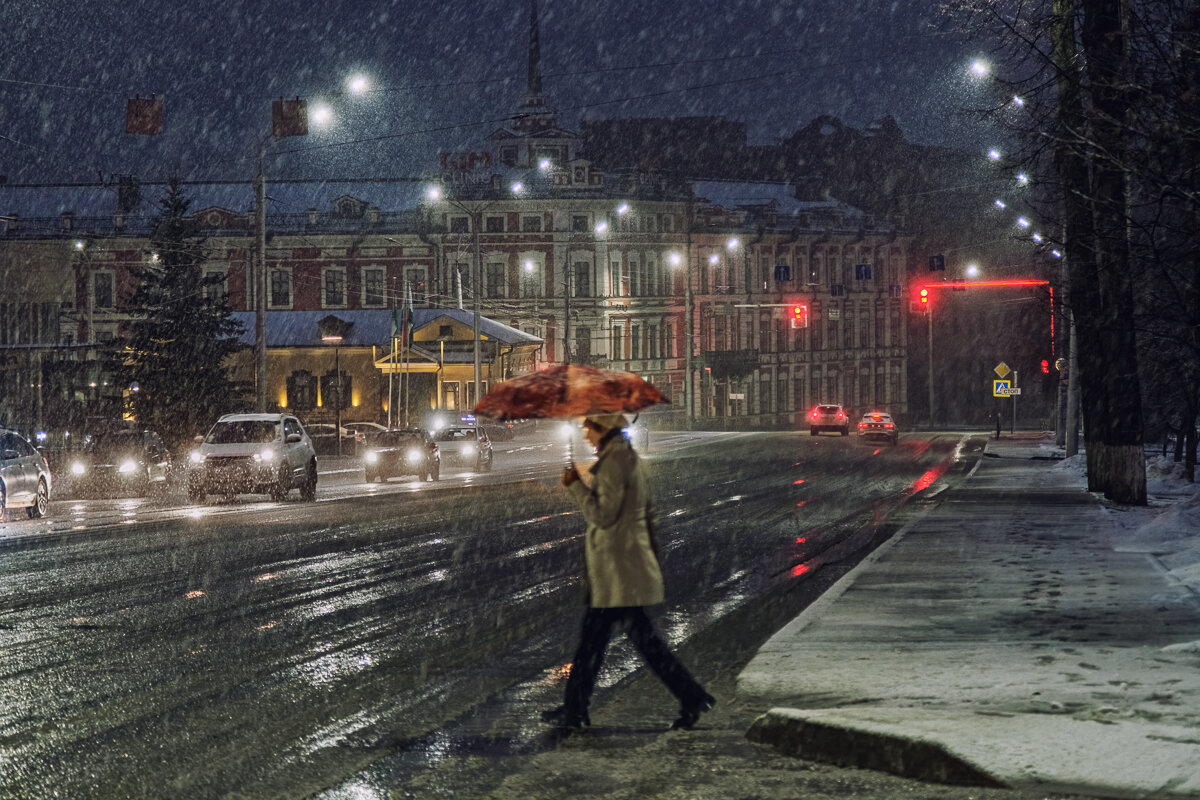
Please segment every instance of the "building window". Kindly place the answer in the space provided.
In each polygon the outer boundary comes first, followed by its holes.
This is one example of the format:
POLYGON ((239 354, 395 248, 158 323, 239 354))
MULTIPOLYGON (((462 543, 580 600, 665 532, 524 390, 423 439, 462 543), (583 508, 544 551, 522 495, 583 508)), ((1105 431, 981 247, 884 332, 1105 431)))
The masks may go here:
POLYGON ((500 149, 500 160, 503 164, 510 165, 515 165, 517 161, 517 148, 514 146, 505 146, 500 149))
POLYGON ((540 232, 542 229, 542 218, 539 216, 524 216, 522 219, 522 232, 540 232))
POLYGON ((574 297, 587 298, 591 296, 590 287, 590 264, 585 261, 577 261, 574 265, 574 297))
POLYGON ((110 309, 114 307, 114 275, 110 272, 93 272, 93 306, 97 308, 110 309))
POLYGON ((573 232, 588 232, 590 229, 588 223, 588 217, 585 215, 573 215, 571 218, 571 228, 573 232))
POLYGON ((612 327, 611 336, 611 343, 610 358, 613 360, 623 360, 624 356, 623 349, 623 323, 619 322, 614 322, 612 327))
POLYGON ((270 290, 269 299, 271 307, 282 308, 288 308, 292 305, 291 286, 291 272, 287 269, 277 268, 270 271, 270 290))
POLYGON ((664 338, 664 352, 663 354, 665 358, 675 358, 676 352, 675 327, 673 323, 667 323, 664 338))
POLYGON ((660 347, 659 337, 660 331, 659 326, 654 325, 650 325, 648 329, 649 359, 659 359, 660 347))
POLYGON ((575 355, 577 360, 582 363, 586 363, 591 357, 591 328, 587 326, 578 326, 575 332, 575 355))
POLYGON ((630 341, 631 358, 639 360, 642 356, 641 350, 640 329, 639 325, 635 324, 631 326, 630 341))
POLYGON ((380 268, 369 268, 363 270, 363 306, 378 307, 385 305, 385 271, 380 268))
POLYGON ((338 268, 326 269, 324 275, 324 285, 325 307, 344 307, 346 303, 346 274, 344 269, 338 268))
POLYGON ((412 298, 413 305, 424 305, 426 302, 426 294, 427 290, 426 281, 426 270, 423 268, 410 268, 405 270, 406 289, 411 292, 412 298))
POLYGON ((505 221, 503 216, 490 216, 486 218, 485 227, 487 233, 503 233, 505 229, 504 223, 505 221))
POLYGON ((291 373, 286 380, 286 407, 295 412, 302 412, 314 410, 317 404, 317 380, 308 370, 299 370, 291 373))
POLYGON ((669 215, 664 215, 662 218, 662 232, 672 232, 673 226, 673 216, 669 215))
POLYGON ((465 216, 458 216, 450 218, 450 233, 469 233, 469 218, 465 216))
POLYGON ((485 296, 489 298, 499 298, 504 297, 505 271, 505 264, 502 262, 488 262, 486 269, 486 292, 485 296))
POLYGON ((218 270, 204 272, 204 284, 203 291, 205 299, 211 303, 221 303, 225 301, 227 296, 227 286, 226 273, 218 270))

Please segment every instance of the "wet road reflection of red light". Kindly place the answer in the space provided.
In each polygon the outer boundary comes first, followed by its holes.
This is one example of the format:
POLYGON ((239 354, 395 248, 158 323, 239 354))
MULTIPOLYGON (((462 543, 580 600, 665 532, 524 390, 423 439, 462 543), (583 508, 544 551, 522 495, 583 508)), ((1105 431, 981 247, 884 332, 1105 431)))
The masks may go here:
POLYGON ((930 485, 944 474, 947 468, 947 464, 941 464, 929 470, 925 473, 913 483, 913 491, 918 492, 928 488, 930 485))
POLYGON ((802 507, 806 505, 807 501, 806 500, 804 501, 800 501, 795 505, 798 507, 802 507))
POLYGON ((806 573, 809 569, 806 564, 799 564, 792 569, 790 573, 792 577, 797 577, 806 573))
POLYGON ((806 543, 807 540, 806 537, 799 537, 795 540, 797 544, 801 544, 806 543))
POLYGON ((805 483, 807 481, 804 479, 795 480, 793 485, 800 485, 805 483))

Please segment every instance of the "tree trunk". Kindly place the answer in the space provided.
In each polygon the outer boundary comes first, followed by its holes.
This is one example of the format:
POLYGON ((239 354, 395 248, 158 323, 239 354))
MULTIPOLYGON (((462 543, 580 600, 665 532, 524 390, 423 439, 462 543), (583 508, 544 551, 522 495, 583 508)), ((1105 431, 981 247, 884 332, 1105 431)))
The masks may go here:
POLYGON ((1109 499, 1119 503, 1141 505, 1146 503, 1143 421, 1134 325, 1133 270, 1129 244, 1129 183, 1127 159, 1128 127, 1126 117, 1130 110, 1125 0, 1082 0, 1083 14, 1081 37, 1087 59, 1087 68, 1093 108, 1092 127, 1095 144, 1091 161, 1095 204, 1099 304, 1094 321, 1099 330, 1100 349, 1094 354, 1101 370, 1097 377, 1102 383, 1106 413, 1099 432, 1108 452, 1102 490, 1109 499))

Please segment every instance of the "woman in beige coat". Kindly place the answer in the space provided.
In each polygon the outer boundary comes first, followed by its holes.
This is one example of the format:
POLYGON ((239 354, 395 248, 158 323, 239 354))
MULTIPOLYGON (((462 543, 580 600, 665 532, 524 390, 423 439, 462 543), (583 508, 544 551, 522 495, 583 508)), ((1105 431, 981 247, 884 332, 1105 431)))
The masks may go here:
POLYGON ((622 431, 627 423, 622 414, 591 415, 584 420, 584 434, 599 456, 591 471, 590 487, 584 483, 572 464, 563 472, 562 483, 581 508, 586 523, 584 580, 587 605, 578 648, 572 663, 563 705, 542 714, 543 722, 577 729, 591 723, 586 710, 614 628, 622 624, 638 652, 682 705, 672 728, 692 728, 702 712, 712 708, 715 701, 670 651, 649 620, 645 607, 663 602, 664 588, 653 534, 649 487, 645 469, 622 431))

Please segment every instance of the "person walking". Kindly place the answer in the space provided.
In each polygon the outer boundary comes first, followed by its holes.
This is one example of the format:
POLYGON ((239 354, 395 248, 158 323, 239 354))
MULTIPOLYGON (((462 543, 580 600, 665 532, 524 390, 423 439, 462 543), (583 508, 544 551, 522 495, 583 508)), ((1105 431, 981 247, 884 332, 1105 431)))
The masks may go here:
POLYGON ((622 432, 628 423, 622 414, 602 414, 587 416, 583 423, 585 437, 599 455, 585 483, 573 464, 565 469, 560 482, 579 505, 587 525, 584 548, 584 584, 586 604, 578 646, 571 665, 563 704, 540 715, 547 724, 578 729, 590 724, 588 706, 612 633, 621 625, 640 655, 681 704, 679 715, 671 727, 689 729, 717 702, 678 660, 652 625, 645 608, 664 601, 664 586, 658 559, 646 469, 622 432))

